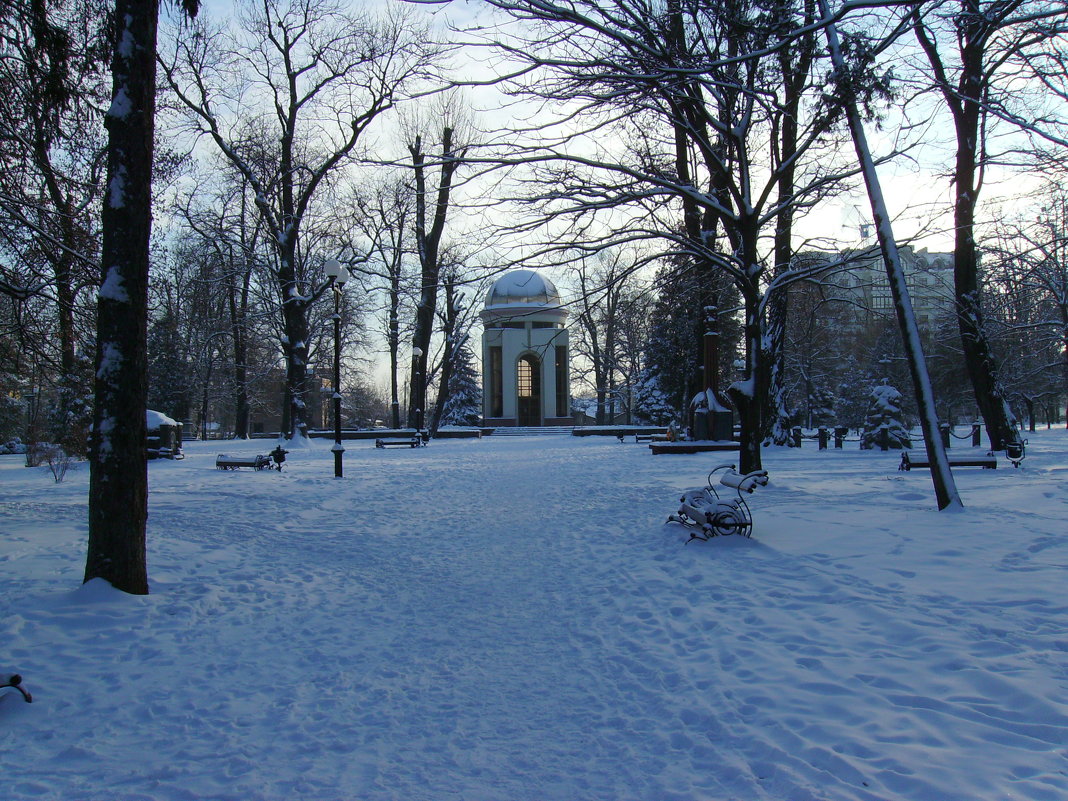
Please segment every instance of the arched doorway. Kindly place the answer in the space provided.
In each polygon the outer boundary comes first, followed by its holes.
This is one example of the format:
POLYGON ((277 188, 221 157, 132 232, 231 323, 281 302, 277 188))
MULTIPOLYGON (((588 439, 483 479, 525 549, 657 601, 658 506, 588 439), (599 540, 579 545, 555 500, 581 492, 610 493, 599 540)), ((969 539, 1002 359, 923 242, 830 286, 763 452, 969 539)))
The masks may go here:
POLYGON ((524 354, 517 363, 517 425, 522 426, 541 426, 541 367, 539 359, 532 354, 524 354))

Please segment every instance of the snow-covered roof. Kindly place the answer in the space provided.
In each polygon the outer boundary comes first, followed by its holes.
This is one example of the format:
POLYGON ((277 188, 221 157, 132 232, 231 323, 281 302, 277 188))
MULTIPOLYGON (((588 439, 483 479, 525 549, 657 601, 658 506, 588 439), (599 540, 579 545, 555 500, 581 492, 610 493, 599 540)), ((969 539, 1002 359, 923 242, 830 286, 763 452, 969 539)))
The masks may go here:
POLYGON ((173 419, 161 412, 150 410, 146 410, 146 426, 148 430, 158 430, 162 425, 166 425, 175 427, 179 424, 173 419))
POLYGON ((495 282, 487 294, 485 301, 485 309, 503 306, 558 307, 560 303, 560 296, 556 287, 548 278, 537 272, 525 269, 517 269, 504 274, 495 282))

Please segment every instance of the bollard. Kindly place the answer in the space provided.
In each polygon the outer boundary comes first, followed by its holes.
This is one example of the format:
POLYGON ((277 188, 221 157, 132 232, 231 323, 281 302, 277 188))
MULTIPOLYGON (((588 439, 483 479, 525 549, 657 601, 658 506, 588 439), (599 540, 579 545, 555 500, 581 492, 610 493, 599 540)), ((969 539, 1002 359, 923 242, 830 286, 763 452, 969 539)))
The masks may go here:
POLYGON ((981 424, 977 421, 972 423, 972 447, 978 447, 981 442, 981 424))
POLYGON ((826 450, 828 446, 828 430, 826 426, 820 426, 818 429, 819 450, 826 450))
POLYGON ((848 430, 847 427, 841 426, 836 426, 834 430, 834 435, 835 439, 834 446, 837 449, 842 449, 844 445, 844 441, 848 430))
POLYGON ((793 447, 801 448, 802 444, 802 431, 800 427, 793 427, 792 431, 793 447))
POLYGON ((939 424, 939 429, 941 434, 942 444, 945 449, 950 449, 951 445, 950 438, 951 428, 949 423, 944 422, 939 424))
POLYGON ((884 423, 879 426, 878 442, 882 451, 889 451, 889 424, 884 423))

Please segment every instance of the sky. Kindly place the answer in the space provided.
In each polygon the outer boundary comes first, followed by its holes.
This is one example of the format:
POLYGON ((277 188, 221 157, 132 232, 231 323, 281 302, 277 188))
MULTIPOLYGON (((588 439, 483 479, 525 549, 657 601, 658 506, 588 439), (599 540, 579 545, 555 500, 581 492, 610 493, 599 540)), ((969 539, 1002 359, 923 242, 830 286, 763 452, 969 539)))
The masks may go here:
MULTIPOLYGON (((911 241, 916 247, 943 253, 952 249, 951 183, 947 171, 952 161, 952 128, 938 104, 910 98, 906 115, 914 127, 908 135, 925 139, 923 147, 910 147, 906 154, 878 168, 899 241, 911 241)), ((449 223, 446 240, 461 243, 477 263, 499 264, 515 256, 511 250, 523 242, 514 236, 492 241, 486 235, 489 221, 501 223, 501 210, 514 215, 515 208, 495 202, 502 188, 484 178, 462 184, 456 191, 457 204, 449 223), (465 212, 459 207, 472 202, 478 209, 465 212)), ((856 188, 823 204, 798 223, 798 238, 827 249, 874 244, 869 202, 861 189, 856 188)), ((494 18, 484 3, 472 2, 437 4, 404 3, 378 0, 368 6, 385 12, 401 8, 418 17, 423 15, 437 31, 486 24, 494 18)), ((984 191, 984 221, 1014 216, 1024 210, 1025 202, 1018 197, 1036 190, 1041 177, 1020 178, 1017 174, 991 169, 984 191)), ((524 104, 504 110, 506 99, 496 87, 465 88, 476 124, 487 130, 503 131, 529 113, 532 107, 524 104)), ((899 146, 898 121, 903 109, 892 104, 884 110, 884 119, 868 124, 868 133, 877 156, 899 146)), ((488 76, 492 60, 485 52, 466 47, 453 55, 457 73, 483 80, 488 76)), ((372 372, 376 384, 383 384, 387 376, 383 342, 376 336, 373 343, 375 366, 372 372)), ((904 46, 894 56, 898 76, 908 75, 908 67, 916 63, 917 54, 904 46)), ((204 6, 203 14, 224 18, 231 15, 235 4, 212 0, 204 6)), ((567 297, 571 283, 564 268, 545 268, 567 297)), ((384 143, 391 137, 380 131, 375 137, 384 143)), ((896 103, 902 102, 908 88, 899 90, 896 103)), ((460 171, 466 182, 472 170, 460 171)), ((395 123, 387 121, 383 132, 395 123)))

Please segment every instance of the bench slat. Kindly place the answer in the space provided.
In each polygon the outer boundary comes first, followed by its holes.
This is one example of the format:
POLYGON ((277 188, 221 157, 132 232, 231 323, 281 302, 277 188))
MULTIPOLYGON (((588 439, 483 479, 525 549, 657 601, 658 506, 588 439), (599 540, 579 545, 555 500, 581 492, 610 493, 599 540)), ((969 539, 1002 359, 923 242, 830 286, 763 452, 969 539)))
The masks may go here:
POLYGON ((386 439, 380 438, 375 440, 375 448, 400 447, 406 447, 413 448, 418 447, 422 444, 419 435, 414 437, 401 439, 386 439))
POLYGON ((230 456, 226 454, 218 454, 216 462, 217 469, 235 469, 247 467, 259 470, 270 466, 270 457, 263 455, 258 455, 254 457, 240 457, 230 456))
MULTIPOLYGON (((984 469, 997 469, 997 459, 993 456, 954 456, 947 454, 947 460, 950 467, 980 467, 984 469)), ((907 452, 903 452, 899 470, 909 471, 913 468, 930 468, 931 464, 927 456, 914 456, 907 452)))
POLYGON ((745 475, 740 474, 731 470, 727 470, 720 478, 720 483, 726 486, 745 492, 752 493, 757 486, 766 486, 769 481, 767 472, 763 470, 755 471, 745 475))

